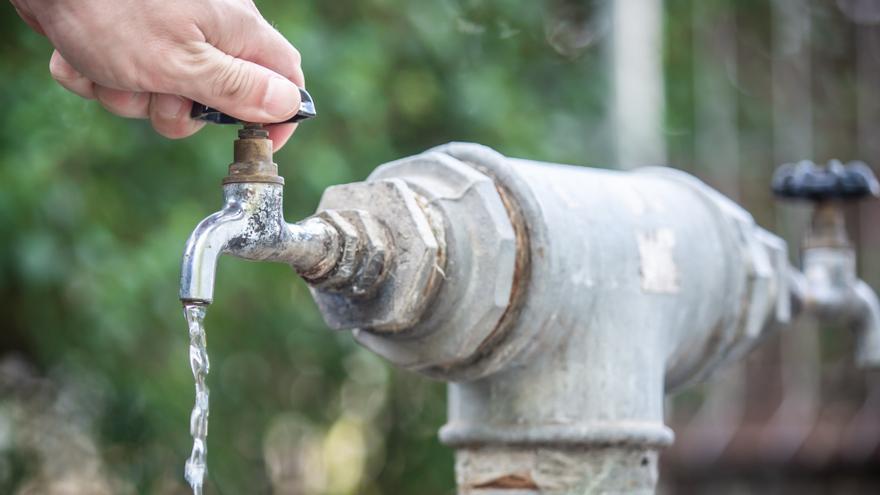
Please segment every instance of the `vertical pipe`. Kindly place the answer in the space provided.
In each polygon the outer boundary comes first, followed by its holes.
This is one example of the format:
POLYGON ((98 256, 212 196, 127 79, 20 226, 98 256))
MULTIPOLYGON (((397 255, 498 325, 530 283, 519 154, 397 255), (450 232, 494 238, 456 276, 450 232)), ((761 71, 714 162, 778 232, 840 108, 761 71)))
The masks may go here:
POLYGON ((638 166, 664 164, 666 160, 666 146, 663 132, 665 107, 663 71, 663 39, 662 35, 663 19, 663 0, 622 0, 611 3, 612 35, 610 60, 613 76, 613 99, 612 118, 616 141, 616 162, 626 169, 638 166))

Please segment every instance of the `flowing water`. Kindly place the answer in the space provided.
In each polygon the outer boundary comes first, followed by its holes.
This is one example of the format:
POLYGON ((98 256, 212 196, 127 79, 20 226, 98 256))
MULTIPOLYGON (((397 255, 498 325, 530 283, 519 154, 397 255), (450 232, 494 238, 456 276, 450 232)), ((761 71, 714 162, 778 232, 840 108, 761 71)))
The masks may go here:
POLYGON ((185 466, 185 478, 189 483, 195 495, 201 495, 203 491, 203 485, 207 467, 207 443, 209 404, 209 392, 206 382, 209 366, 204 325, 204 319, 207 308, 203 305, 188 304, 184 306, 184 311, 189 330, 190 343, 189 348, 190 363, 195 382, 195 401, 191 415, 190 428, 193 439, 192 453, 185 466))

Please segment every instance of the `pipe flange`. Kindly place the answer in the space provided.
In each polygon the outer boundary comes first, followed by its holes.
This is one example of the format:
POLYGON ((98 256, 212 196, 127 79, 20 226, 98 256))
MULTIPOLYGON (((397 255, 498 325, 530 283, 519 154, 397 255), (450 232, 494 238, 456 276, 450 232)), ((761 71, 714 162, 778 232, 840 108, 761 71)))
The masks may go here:
POLYGON ((399 366, 417 370, 433 376, 446 377, 468 368, 470 363, 493 347, 509 326, 503 324, 503 317, 511 306, 520 270, 517 261, 517 238, 511 217, 500 192, 491 178, 445 153, 428 152, 381 166, 371 175, 369 180, 403 180, 445 220, 446 246, 449 262, 444 270, 442 286, 434 302, 418 323, 403 334, 382 334, 365 329, 356 332, 355 336, 359 342, 399 366))

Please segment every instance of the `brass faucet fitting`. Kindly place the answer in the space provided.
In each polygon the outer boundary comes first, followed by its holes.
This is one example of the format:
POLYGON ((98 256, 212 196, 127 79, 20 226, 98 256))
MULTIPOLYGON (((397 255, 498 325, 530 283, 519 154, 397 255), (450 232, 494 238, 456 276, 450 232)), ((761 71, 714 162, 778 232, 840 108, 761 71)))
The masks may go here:
POLYGON ((248 124, 238 131, 238 138, 234 143, 234 162, 230 164, 228 174, 223 180, 223 184, 249 182, 256 182, 284 184, 284 179, 278 175, 278 166, 273 161, 273 144, 269 137, 268 131, 264 129, 262 124, 248 124))

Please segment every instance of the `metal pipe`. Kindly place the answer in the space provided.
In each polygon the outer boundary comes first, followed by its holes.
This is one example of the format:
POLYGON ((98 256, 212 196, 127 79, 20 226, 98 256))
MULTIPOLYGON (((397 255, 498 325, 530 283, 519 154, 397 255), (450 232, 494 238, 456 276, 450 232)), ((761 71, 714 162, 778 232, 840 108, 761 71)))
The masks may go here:
POLYGON ((877 362, 880 310, 875 293, 855 278, 855 255, 847 242, 842 212, 825 204, 817 208, 802 274, 789 266, 785 241, 757 226, 748 212, 690 175, 667 168, 648 168, 626 173, 511 159, 482 146, 455 143, 378 167, 365 182, 329 188, 318 209, 363 208, 389 225, 393 239, 419 237, 407 218, 431 218, 435 229, 420 242, 442 245, 443 256, 405 249, 381 293, 408 295, 389 305, 387 297, 354 299, 312 290, 325 318, 335 328, 355 328, 355 339, 393 363, 449 382, 449 421, 440 431, 441 441, 456 449, 456 477, 460 493, 485 495, 597 493, 654 493, 659 450, 673 441, 673 432, 663 424, 663 400, 667 392, 705 378, 722 365, 738 360, 768 334, 791 324, 793 314, 840 319, 858 328, 861 362, 877 362), (420 208, 396 208, 412 194, 420 208), (427 275, 439 273, 443 276, 428 283, 427 275))
MULTIPOLYGON (((318 290, 312 291, 327 322, 354 329, 358 341, 396 364, 449 382, 449 421, 440 432, 441 441, 457 449, 456 474, 460 493, 501 494, 624 492, 653 493, 659 449, 673 441, 672 431, 663 424, 663 398, 667 391, 702 378, 727 361, 740 357, 770 330, 789 319, 788 267, 784 241, 756 226, 750 214, 689 175, 667 169, 648 169, 626 173, 509 159, 481 145, 453 144, 379 167, 367 181, 329 189, 319 208, 362 207, 394 229, 398 215, 390 215, 380 185, 411 189, 441 222, 445 261, 408 259, 408 267, 422 265, 443 275, 431 289, 430 303, 414 310, 401 300, 407 318, 396 320, 395 308, 388 306, 382 321, 406 321, 389 331, 359 316, 377 303, 372 298, 341 301, 318 290), (350 198, 372 197, 371 204, 350 198)), ((409 283, 396 269, 386 286, 409 283)))

